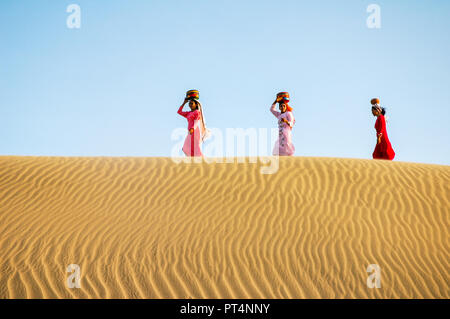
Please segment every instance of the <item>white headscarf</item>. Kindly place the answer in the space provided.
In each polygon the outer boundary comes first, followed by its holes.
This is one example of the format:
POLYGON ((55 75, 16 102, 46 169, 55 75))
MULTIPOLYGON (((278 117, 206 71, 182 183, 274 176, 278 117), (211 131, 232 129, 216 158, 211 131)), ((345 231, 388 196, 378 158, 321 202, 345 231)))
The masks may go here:
POLYGON ((200 133, 202 141, 202 142, 208 138, 210 137, 210 130, 206 128, 205 119, 204 120, 203 109, 201 104, 199 101, 195 101, 198 103, 198 107, 200 114, 200 120, 201 122, 199 128, 200 126, 200 133))

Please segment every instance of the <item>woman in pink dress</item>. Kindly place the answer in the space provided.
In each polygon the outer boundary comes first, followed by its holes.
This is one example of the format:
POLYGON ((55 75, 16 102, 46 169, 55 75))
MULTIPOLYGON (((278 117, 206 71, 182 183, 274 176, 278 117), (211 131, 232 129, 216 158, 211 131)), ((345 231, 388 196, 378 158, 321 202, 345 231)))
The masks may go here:
POLYGON ((279 137, 274 146, 273 155, 287 156, 291 156, 295 153, 295 148, 292 142, 292 138, 291 131, 295 123, 295 120, 292 112, 292 108, 281 98, 277 97, 270 109, 273 115, 278 119, 279 137), (279 104, 279 108, 280 112, 276 111, 276 105, 277 101, 279 104))
POLYGON ((186 156, 190 157, 197 156, 203 156, 201 149, 201 144, 205 138, 206 128, 204 122, 203 116, 202 107, 199 101, 194 100, 190 100, 186 97, 183 103, 179 108, 177 113, 186 118, 188 122, 188 134, 185 140, 184 145, 182 149, 186 156), (186 112, 182 111, 183 107, 189 101, 189 106, 191 110, 186 112))

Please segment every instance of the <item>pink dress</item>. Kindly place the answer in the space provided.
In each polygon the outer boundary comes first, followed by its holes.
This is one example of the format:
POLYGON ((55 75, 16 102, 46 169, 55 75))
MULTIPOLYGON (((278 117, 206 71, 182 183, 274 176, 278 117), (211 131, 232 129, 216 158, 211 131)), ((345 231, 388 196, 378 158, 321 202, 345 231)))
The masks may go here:
POLYGON ((200 111, 198 110, 191 111, 185 112, 182 111, 183 106, 181 106, 178 111, 178 114, 188 119, 188 134, 185 140, 184 145, 182 149, 186 156, 203 156, 200 146, 201 144, 200 122, 200 111), (193 129, 193 134, 190 133, 191 129, 193 129))
POLYGON ((288 111, 282 113, 275 110, 275 105, 273 105, 270 110, 273 114, 278 119, 279 137, 274 146, 273 155, 287 156, 291 156, 295 153, 295 148, 292 142, 292 138, 291 131, 295 123, 295 120, 292 112, 288 111), (286 123, 280 120, 283 118, 287 120, 289 124, 286 123))

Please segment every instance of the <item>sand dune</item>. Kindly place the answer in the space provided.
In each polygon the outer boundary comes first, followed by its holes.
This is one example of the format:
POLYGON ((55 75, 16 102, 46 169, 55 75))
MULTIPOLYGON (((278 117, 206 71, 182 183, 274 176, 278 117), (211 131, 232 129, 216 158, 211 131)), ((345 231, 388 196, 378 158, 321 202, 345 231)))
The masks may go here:
POLYGON ((170 158, 137 158, 29 157, 1 156, 0 161, 0 298, 449 298, 449 248, 450 166, 445 166, 366 160, 322 158, 281 158, 279 172, 271 175, 261 174, 259 163, 174 164, 170 158), (81 288, 67 288, 67 267, 75 263, 81 268, 81 288), (368 288, 366 281, 369 274, 366 270, 369 264, 378 264, 381 270, 381 288, 368 288))

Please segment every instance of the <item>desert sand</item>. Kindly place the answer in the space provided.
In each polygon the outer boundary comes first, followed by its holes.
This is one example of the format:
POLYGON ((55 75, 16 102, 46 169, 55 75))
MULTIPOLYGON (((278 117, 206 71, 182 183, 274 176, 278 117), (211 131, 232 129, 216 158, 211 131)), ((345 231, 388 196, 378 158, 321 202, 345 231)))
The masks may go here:
POLYGON ((449 265, 450 166, 353 159, 295 157, 281 158, 278 173, 266 175, 260 173, 260 163, 175 164, 170 158, 0 156, 0 298, 449 298, 449 265), (379 265, 381 288, 368 288, 367 282, 369 264, 379 265), (67 266, 76 263, 80 268, 80 288, 69 288, 67 266))

